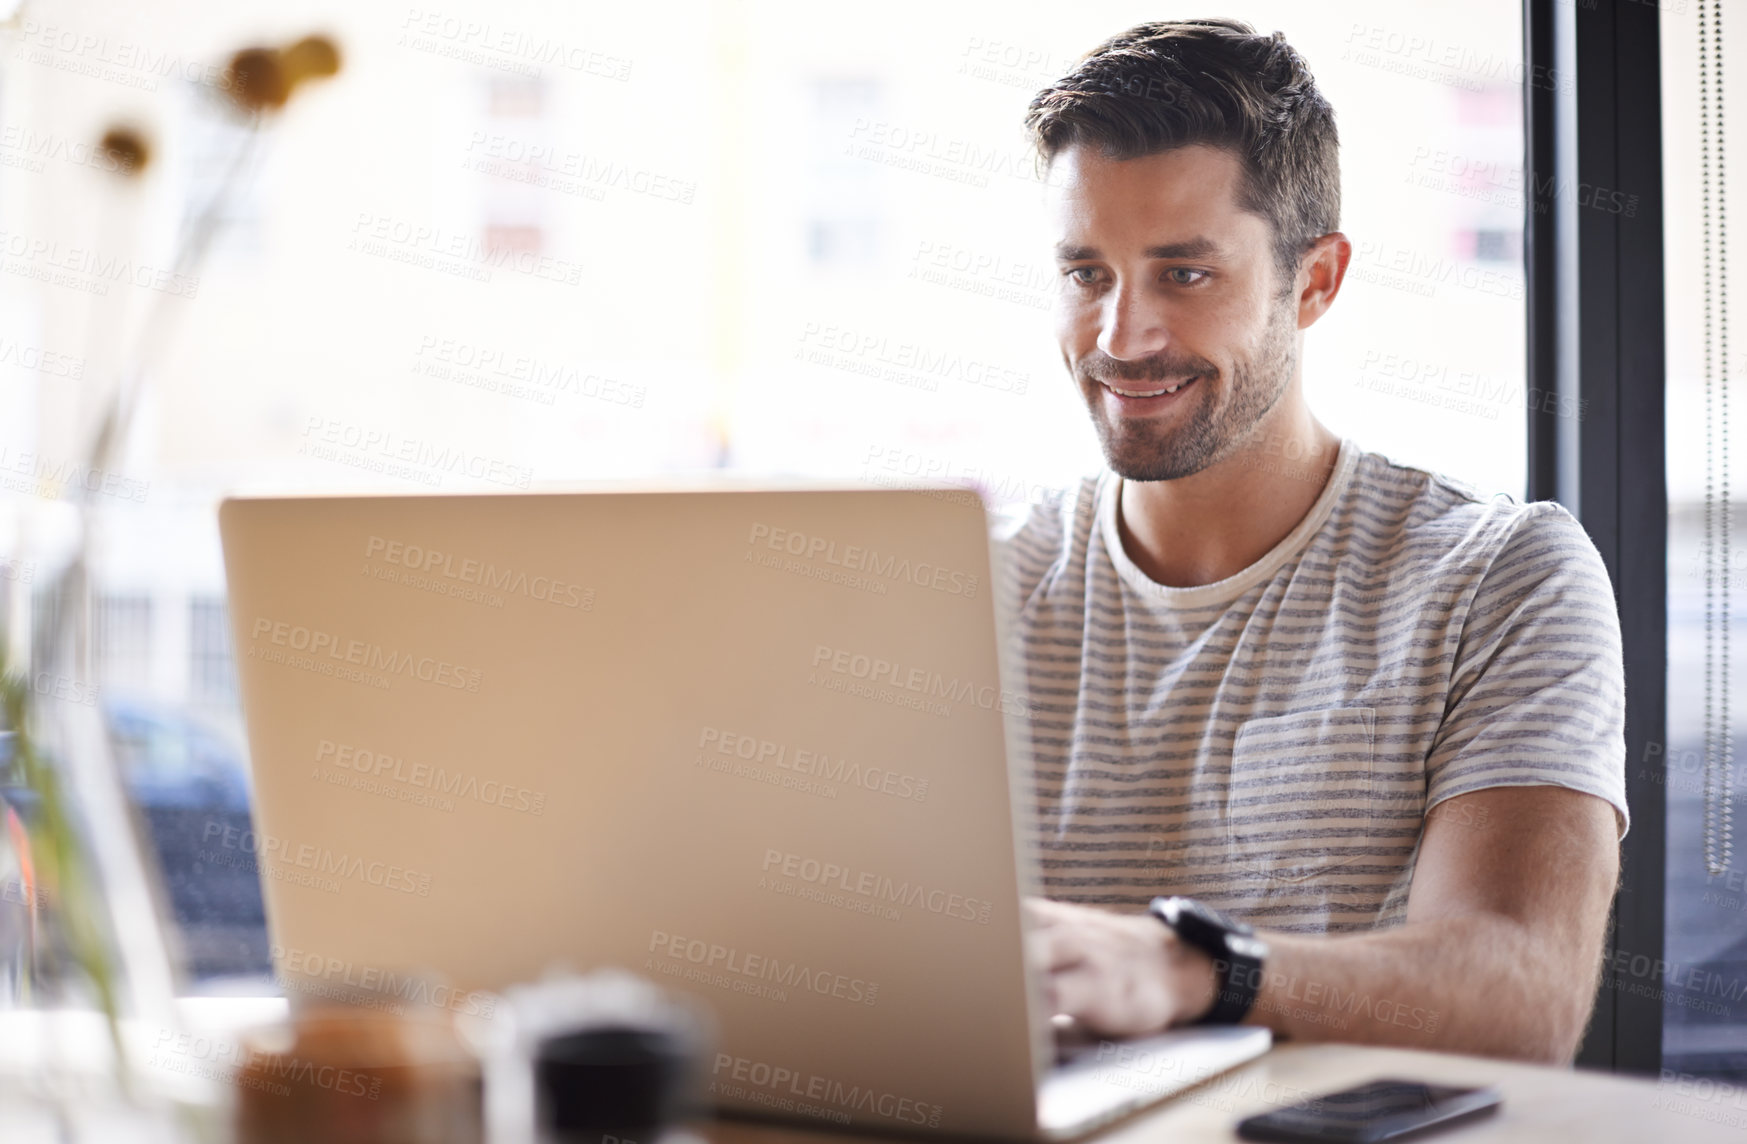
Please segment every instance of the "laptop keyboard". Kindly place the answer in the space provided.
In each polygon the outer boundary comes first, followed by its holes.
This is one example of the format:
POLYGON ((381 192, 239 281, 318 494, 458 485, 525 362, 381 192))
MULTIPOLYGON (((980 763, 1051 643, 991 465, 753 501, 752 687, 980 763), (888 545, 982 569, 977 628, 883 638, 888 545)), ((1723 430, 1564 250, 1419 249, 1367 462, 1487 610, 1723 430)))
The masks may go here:
POLYGON ((1129 1110, 1170 1096, 1266 1052, 1271 1038, 1265 1027, 1225 1026, 1178 1030, 1112 1045, 1099 1040, 1057 1043, 1056 1063, 1042 1080, 1039 1091, 1039 1124, 1046 1137, 1082 1133, 1129 1110))
POLYGON ((1088 1037, 1084 1035, 1065 1035, 1058 1032, 1054 1038, 1054 1064, 1060 1066, 1096 1055, 1100 1048, 1109 1042, 1102 1039, 1088 1037))

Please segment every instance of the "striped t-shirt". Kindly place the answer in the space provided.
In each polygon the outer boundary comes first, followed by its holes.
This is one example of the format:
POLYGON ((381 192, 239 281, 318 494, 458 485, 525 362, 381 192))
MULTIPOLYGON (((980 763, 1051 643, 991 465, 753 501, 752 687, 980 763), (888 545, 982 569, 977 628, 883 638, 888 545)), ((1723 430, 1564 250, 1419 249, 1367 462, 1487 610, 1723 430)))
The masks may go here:
POLYGON ((1494 786, 1559 785, 1605 798, 1625 833, 1623 668, 1618 618, 1606 569, 1581 525, 1559 504, 1485 497, 1453 480, 1396 463, 1345 440, 1321 497, 1288 536, 1248 569, 1209 585, 1174 589, 1151 581, 1126 555, 1116 519, 1121 479, 1108 470, 1048 499, 995 517, 991 527, 1028 701, 1043 890, 1050 898, 1139 909, 1158 894, 1190 895, 1264 928, 1308 933, 1347 932, 1401 923, 1425 813, 1448 797, 1494 786))

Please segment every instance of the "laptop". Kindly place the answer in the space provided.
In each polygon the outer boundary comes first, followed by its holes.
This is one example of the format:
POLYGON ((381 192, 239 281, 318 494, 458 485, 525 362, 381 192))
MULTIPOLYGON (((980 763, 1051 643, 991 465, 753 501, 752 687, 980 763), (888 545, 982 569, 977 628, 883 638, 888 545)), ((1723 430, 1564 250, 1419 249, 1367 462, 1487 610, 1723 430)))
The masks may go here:
POLYGON ((552 969, 624 968, 708 1004, 718 1027, 704 1082, 718 1111, 858 1130, 1056 1140, 1083 1134, 1267 1051, 1265 1028, 1201 1029, 1059 1053, 1023 948, 1022 897, 1036 892, 1025 696, 994 601, 986 509, 962 488, 714 482, 619 484, 558 493, 230 497, 219 508, 229 601, 256 801, 254 837, 226 830, 202 842, 216 860, 251 855, 260 867, 276 973, 295 1000, 359 984, 393 994, 440 984, 434 1003, 489 1014, 491 993, 552 969))

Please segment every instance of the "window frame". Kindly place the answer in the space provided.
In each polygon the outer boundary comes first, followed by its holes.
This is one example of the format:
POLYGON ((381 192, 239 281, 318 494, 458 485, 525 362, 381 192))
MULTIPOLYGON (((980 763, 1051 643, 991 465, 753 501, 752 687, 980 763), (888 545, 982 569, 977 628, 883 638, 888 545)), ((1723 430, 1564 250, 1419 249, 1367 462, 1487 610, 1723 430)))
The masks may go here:
MULTIPOLYGON (((1528 375, 1533 392, 1552 392, 1551 409, 1528 403, 1528 498, 1560 501, 1577 516, 1602 555, 1619 605, 1625 672, 1626 784, 1633 825, 1621 845, 1622 883, 1609 924, 1606 965, 1643 956, 1660 963, 1665 953, 1666 792, 1663 753, 1649 748, 1666 742, 1668 502, 1665 425, 1666 386, 1659 5, 1629 0, 1525 0, 1524 17, 1525 256, 1528 375), (1581 187, 1613 188, 1638 200, 1632 217, 1579 205, 1581 187), (1559 417, 1558 409, 1580 409, 1579 417, 1559 417)), ((1654 990, 1628 991, 1604 968, 1594 1014, 1576 1063, 1653 1076, 1662 1066, 1663 1003, 1654 990)))

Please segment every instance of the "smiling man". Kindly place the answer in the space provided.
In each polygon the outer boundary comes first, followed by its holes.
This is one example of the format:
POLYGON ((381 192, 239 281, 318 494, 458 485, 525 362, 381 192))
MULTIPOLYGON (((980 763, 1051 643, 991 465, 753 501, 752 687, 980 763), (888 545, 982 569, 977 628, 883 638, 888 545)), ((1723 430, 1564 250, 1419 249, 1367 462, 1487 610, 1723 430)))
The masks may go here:
POLYGON ((1120 1037, 1200 1022, 1264 1023, 1282 1037, 1388 1043, 1569 1062, 1590 1016, 1627 814, 1624 795, 1623 679, 1618 618, 1604 565, 1578 522, 1559 505, 1494 498, 1343 440, 1315 419, 1301 392, 1303 334, 1335 303, 1352 250, 1339 228, 1339 169, 1334 114, 1290 45, 1229 20, 1144 24, 1107 41, 1031 102, 1026 124, 1047 168, 1061 286, 1056 331, 1065 364, 1087 403, 1109 470, 997 527, 997 547, 1027 675, 1045 899, 1032 902, 1032 947, 1064 1025, 1120 1037))

